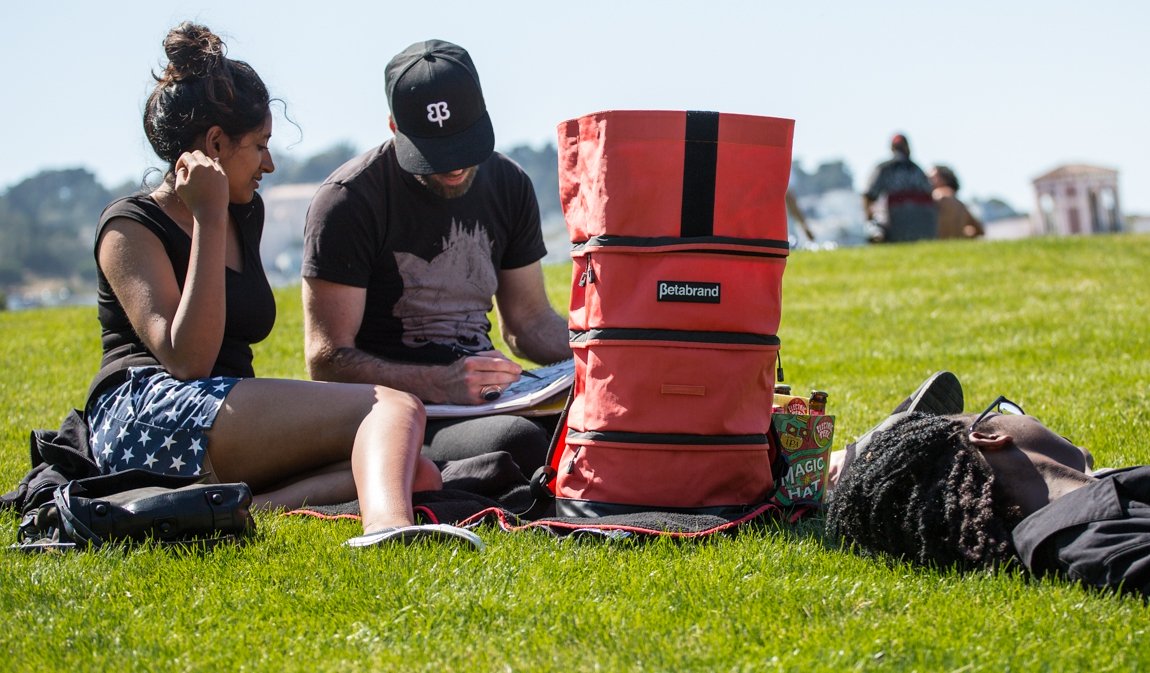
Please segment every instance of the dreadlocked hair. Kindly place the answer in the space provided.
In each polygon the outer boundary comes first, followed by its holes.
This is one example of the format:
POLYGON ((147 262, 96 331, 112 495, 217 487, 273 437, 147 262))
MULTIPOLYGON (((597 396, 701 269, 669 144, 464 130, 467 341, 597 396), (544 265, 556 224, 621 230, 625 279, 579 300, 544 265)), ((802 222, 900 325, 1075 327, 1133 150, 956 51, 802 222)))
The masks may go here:
POLYGON ((1021 516, 996 495, 994 473, 979 451, 967 442, 964 423, 953 418, 913 413, 893 424, 889 429, 874 434, 866 447, 855 458, 836 487, 825 518, 828 533, 867 552, 888 554, 924 565, 971 569, 997 566, 1015 558, 1010 532, 1021 516))

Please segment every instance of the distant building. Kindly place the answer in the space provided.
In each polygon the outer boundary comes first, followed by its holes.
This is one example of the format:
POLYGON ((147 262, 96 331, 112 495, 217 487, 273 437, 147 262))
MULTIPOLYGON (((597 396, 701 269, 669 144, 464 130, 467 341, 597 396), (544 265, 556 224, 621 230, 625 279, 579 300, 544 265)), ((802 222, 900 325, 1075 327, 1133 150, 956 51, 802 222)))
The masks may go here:
POLYGON ((303 231, 308 207, 318 187, 319 183, 302 183, 273 186, 262 192, 265 208, 265 223, 261 246, 261 255, 265 269, 273 285, 280 286, 299 282, 303 243, 303 231))
POLYGON ((1118 171, 1101 167, 1079 164, 1071 164, 1061 166, 1033 180, 1037 208, 1032 220, 1033 234, 1069 235, 1117 232, 1123 230, 1118 184, 1118 171))
POLYGON ((1005 240, 1026 238, 1034 235, 1034 228, 1031 218, 1024 215, 996 219, 989 221, 984 221, 985 240, 1005 240))
POLYGON ((1009 204, 999 198, 980 199, 975 196, 965 202, 972 214, 985 224, 999 220, 1024 217, 1025 213, 1019 213, 1009 204))
POLYGON ((1150 233, 1150 216, 1145 215, 1127 216, 1126 224, 1127 230, 1134 233, 1150 233))
POLYGON ((799 205, 806 216, 807 222, 815 237, 815 242, 808 242, 802 236, 791 241, 792 247, 799 248, 821 248, 863 245, 867 243, 866 219, 859 196, 852 188, 837 188, 831 190, 798 198, 799 205))

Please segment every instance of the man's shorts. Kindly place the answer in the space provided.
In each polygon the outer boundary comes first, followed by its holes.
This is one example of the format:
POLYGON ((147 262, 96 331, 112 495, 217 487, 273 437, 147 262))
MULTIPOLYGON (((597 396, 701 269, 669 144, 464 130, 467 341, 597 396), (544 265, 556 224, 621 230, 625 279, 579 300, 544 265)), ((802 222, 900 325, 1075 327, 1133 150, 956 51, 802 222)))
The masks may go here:
POLYGON ((208 471, 206 431, 210 429, 225 398, 240 378, 218 377, 179 381, 159 367, 138 367, 130 369, 126 381, 100 396, 87 412, 91 448, 96 462, 104 474, 137 468, 159 473, 184 476, 203 475, 208 471))

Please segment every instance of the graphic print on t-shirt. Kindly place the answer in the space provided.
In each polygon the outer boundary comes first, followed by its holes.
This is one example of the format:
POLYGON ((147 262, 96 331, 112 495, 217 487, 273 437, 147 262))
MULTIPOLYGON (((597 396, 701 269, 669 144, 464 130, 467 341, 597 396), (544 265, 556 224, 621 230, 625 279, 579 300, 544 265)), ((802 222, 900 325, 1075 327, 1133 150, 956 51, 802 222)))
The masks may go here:
POLYGON ((394 316, 402 322, 404 331, 402 341, 406 346, 416 348, 428 343, 457 344, 473 348, 485 348, 489 345, 487 316, 497 284, 496 273, 491 260, 492 243, 486 231, 477 225, 469 227, 453 219, 448 237, 442 240, 443 250, 429 261, 411 253, 395 252, 395 260, 404 285, 403 294, 394 306, 394 316))

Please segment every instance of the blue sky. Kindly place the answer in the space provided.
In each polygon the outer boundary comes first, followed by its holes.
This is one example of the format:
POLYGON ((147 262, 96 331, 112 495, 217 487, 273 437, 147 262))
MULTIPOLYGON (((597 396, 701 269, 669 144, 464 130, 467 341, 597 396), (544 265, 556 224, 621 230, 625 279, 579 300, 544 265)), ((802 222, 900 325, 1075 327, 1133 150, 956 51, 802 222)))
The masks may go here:
POLYGON ((139 177, 156 162, 141 133, 140 109, 151 85, 150 72, 162 68, 161 41, 169 28, 183 19, 197 19, 225 37, 231 55, 255 66, 301 130, 278 122, 273 148, 301 160, 342 140, 364 149, 388 137, 382 71, 389 58, 412 42, 437 36, 466 46, 478 65, 500 147, 552 142, 558 122, 602 109, 704 109, 796 119, 794 157, 809 171, 822 161, 842 159, 852 168, 858 189, 875 163, 885 158, 890 134, 905 130, 920 164, 950 163, 964 184, 960 197, 1003 197, 1018 209, 1032 209, 1031 179, 1063 163, 1089 163, 1118 169, 1124 211, 1150 215, 1150 39, 1150 3, 1118 0, 1103 2, 1032 1, 876 2, 825 0, 821 2, 629 0, 466 2, 223 1, 94 3, 65 0, 56 3, 6 2, 0 10, 0 56, 5 94, 0 109, 0 191, 45 168, 86 167, 108 186, 139 177))

